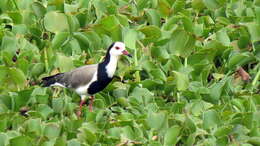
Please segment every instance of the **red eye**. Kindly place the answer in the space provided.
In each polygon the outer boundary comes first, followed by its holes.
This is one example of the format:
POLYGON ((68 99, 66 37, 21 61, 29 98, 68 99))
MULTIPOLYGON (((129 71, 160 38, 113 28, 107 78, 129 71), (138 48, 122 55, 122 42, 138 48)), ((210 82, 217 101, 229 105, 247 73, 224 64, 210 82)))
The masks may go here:
POLYGON ((121 49, 117 46, 115 47, 117 51, 118 50, 121 49))

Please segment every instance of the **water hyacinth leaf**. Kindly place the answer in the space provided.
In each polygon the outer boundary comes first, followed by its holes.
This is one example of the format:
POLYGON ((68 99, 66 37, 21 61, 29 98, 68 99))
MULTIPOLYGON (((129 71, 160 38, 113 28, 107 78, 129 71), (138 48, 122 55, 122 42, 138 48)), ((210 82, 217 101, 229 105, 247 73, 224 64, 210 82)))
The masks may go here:
POLYGON ((185 57, 189 55, 192 51, 195 44, 195 39, 194 37, 189 35, 186 31, 182 30, 177 30, 173 32, 171 40, 169 42, 169 48, 170 52, 177 56, 180 56, 185 57))
POLYGON ((81 134, 80 132, 80 137, 81 141, 84 141, 91 145, 95 143, 97 139, 96 135, 91 131, 88 129, 84 129, 86 128, 82 129, 81 134))
POLYGON ((255 6, 255 10, 256 18, 256 22, 259 26, 260 22, 260 6, 255 6))
POLYGON ((184 91, 188 88, 189 84, 189 79, 187 75, 183 73, 174 71, 172 72, 174 73, 177 87, 178 90, 183 91, 184 91))
POLYGON ((172 7, 173 11, 173 13, 177 14, 179 12, 183 10, 185 6, 185 0, 176 0, 173 5, 172 7))
POLYGON ((260 145, 260 138, 258 137, 251 137, 250 139, 249 137, 248 143, 255 145, 260 145))
POLYGON ((81 146, 80 142, 76 139, 72 139, 68 141, 67 144, 69 146, 81 146))
POLYGON ((15 110, 17 111, 22 107, 27 105, 31 97, 32 90, 28 89, 27 90, 23 90, 17 93, 19 94, 16 96, 14 96, 15 110))
POLYGON ((146 11, 147 14, 146 14, 148 18, 148 21, 151 25, 160 26, 160 20, 161 22, 160 17, 161 16, 157 13, 159 12, 153 9, 149 9, 147 10, 146 11))
POLYGON ((122 134, 121 132, 122 137, 126 137, 125 138, 134 140, 135 138, 135 134, 133 130, 130 126, 126 126, 121 129, 122 134))
POLYGON ((247 53, 237 53, 232 55, 228 61, 228 68, 233 69, 235 69, 237 67, 242 66, 247 63, 254 60, 255 59, 251 54, 246 52, 247 53))
POLYGON ((58 113, 62 113, 64 109, 64 99, 60 98, 53 98, 52 101, 52 107, 54 112, 58 113))
POLYGON ((53 49, 57 49, 61 47, 68 38, 69 37, 69 33, 67 32, 59 32, 55 34, 55 36, 52 41, 52 47, 53 49))
POLYGON ((64 9, 65 13, 76 13, 79 7, 79 4, 69 4, 65 3, 64 5, 64 9))
POLYGON ((8 73, 8 67, 0 65, 0 84, 5 83, 3 81, 5 80, 8 73))
POLYGON ((139 29, 139 31, 143 33, 143 35, 144 33, 146 38, 145 39, 146 44, 147 43, 152 42, 158 40, 161 36, 161 31, 158 27, 154 26, 145 26, 139 29))
POLYGON ((34 76, 38 76, 42 73, 44 72, 44 64, 42 63, 38 63, 34 64, 31 70, 31 75, 34 76))
POLYGON ((169 59, 170 56, 166 48, 164 47, 152 47, 151 50, 151 55, 158 58, 159 59, 169 59))
POLYGON ((196 135, 196 133, 193 133, 189 135, 186 143, 187 145, 188 146, 193 146, 195 141, 196 135))
POLYGON ((213 84, 211 86, 209 89, 210 89, 210 95, 208 99, 204 99, 210 101, 214 103, 217 103, 220 98, 222 94, 223 88, 225 86, 226 82, 227 79, 222 79, 221 81, 213 84))
POLYGON ((127 28, 126 33, 124 37, 124 42, 126 46, 127 47, 131 49, 135 49, 136 48, 136 44, 138 32, 132 29, 128 29, 127 28))
POLYGON ((205 6, 203 0, 192 0, 192 7, 197 10, 203 10, 201 9, 205 8, 205 6))
POLYGON ((49 139, 51 139, 59 137, 61 130, 61 129, 59 125, 55 123, 50 123, 46 124, 43 132, 44 136, 45 136, 49 139))
POLYGON ((23 72, 19 69, 15 68, 9 68, 8 73, 10 76, 10 77, 16 85, 20 88, 24 87, 26 83, 26 77, 23 72))
POLYGON ((117 28, 120 23, 118 19, 115 17, 117 16, 111 15, 109 16, 108 16, 102 19, 100 23, 102 26, 102 28, 106 30, 106 31, 110 31, 114 29, 116 26, 117 28))
POLYGON ((42 129, 41 124, 42 126, 41 121, 40 119, 31 119, 26 122, 27 128, 27 132, 33 132, 37 135, 40 135, 42 131, 42 129))
POLYGON ((23 15, 21 13, 17 12, 12 11, 14 12, 9 12, 8 15, 13 21, 14 24, 21 24, 23 21, 23 15))
POLYGON ((13 30, 12 31, 16 34, 20 34, 25 35, 28 31, 27 26, 24 24, 18 24, 13 26, 13 30))
POLYGON ((194 122, 191 117, 188 117, 187 115, 184 125, 185 123, 185 127, 187 127, 191 132, 195 132, 196 130, 196 126, 194 122))
POLYGON ((250 37, 252 42, 255 42, 260 40, 260 29, 259 31, 260 24, 254 23, 248 23, 250 24, 246 24, 246 25, 251 36, 252 37, 250 37))
POLYGON ((154 69, 150 71, 150 73, 154 78, 155 79, 159 79, 163 81, 166 81, 166 76, 164 72, 160 69, 154 69))
POLYGON ((230 44, 230 40, 228 35, 227 34, 227 33, 225 29, 222 29, 216 33, 216 39, 220 42, 225 46, 229 46, 230 44))
POLYGON ((160 130, 163 126, 165 123, 167 119, 167 117, 166 113, 162 112, 156 113, 151 112, 148 114, 147 123, 149 127, 154 129, 156 130, 160 130))
POLYGON ((219 8, 219 4, 217 0, 203 0, 205 6, 210 9, 215 9, 219 8))
POLYGON ((44 25, 47 30, 51 32, 56 33, 63 31, 67 31, 69 30, 69 26, 66 15, 64 14, 53 11, 49 12, 44 16, 44 25), (54 20, 56 21, 53 21, 54 20))
POLYGON ((169 15, 171 12, 170 4, 165 0, 162 0, 158 2, 159 11, 161 14, 162 15, 165 17, 169 16, 169 15))
POLYGON ((10 146, 18 146, 16 145, 25 146, 31 146, 32 144, 30 138, 26 136, 20 136, 10 139, 10 146))
POLYGON ((215 131, 214 135, 218 137, 222 137, 228 135, 229 135, 230 131, 231 133, 232 127, 230 126, 224 126, 219 128, 215 131))
POLYGON ((209 111, 205 111, 203 114, 203 128, 206 129, 214 128, 216 126, 220 123, 220 119, 218 113, 214 110, 207 110, 209 111))
POLYGON ((78 19, 72 15, 67 15, 68 24, 70 29, 70 32, 74 32, 78 30, 80 26, 78 19))
POLYGON ((31 5, 32 8, 37 17, 41 18, 45 15, 46 11, 46 8, 39 2, 33 2, 31 5))
POLYGON ((189 32, 193 33, 194 29, 194 25, 192 21, 192 18, 186 17, 188 16, 183 16, 182 21, 184 28, 187 32, 189 32))
POLYGON ((86 47, 87 48, 88 48, 90 44, 90 42, 88 38, 84 33, 80 32, 74 32, 73 35, 74 38, 77 39, 77 40, 80 44, 82 47, 84 51, 86 47))
POLYGON ((8 140, 8 136, 6 134, 2 133, 0 133, 0 145, 3 146, 7 145, 8 140))
POLYGON ((63 55, 61 54, 60 53, 57 57, 57 61, 55 62, 55 66, 60 69, 61 72, 65 72, 69 71, 73 68, 74 68, 73 62, 71 58, 63 55))
POLYGON ((43 118, 46 119, 54 112, 53 109, 48 106, 49 105, 43 104, 39 104, 38 108, 35 110, 40 113, 43 118))
POLYGON ((177 125, 174 126, 168 129, 165 135, 164 140, 164 146, 176 145, 179 139, 178 140, 178 136, 179 136, 181 131, 181 127, 180 127, 177 125))

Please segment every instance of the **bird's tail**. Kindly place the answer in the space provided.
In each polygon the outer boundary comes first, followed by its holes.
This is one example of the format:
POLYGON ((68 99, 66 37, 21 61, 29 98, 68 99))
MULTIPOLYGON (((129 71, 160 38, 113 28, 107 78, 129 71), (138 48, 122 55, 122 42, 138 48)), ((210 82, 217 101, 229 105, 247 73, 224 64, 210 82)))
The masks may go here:
POLYGON ((60 73, 50 76, 42 78, 41 86, 42 84, 43 87, 47 87, 50 86, 55 85, 55 83, 62 85, 62 83, 59 83, 62 78, 64 74, 65 73, 60 73))

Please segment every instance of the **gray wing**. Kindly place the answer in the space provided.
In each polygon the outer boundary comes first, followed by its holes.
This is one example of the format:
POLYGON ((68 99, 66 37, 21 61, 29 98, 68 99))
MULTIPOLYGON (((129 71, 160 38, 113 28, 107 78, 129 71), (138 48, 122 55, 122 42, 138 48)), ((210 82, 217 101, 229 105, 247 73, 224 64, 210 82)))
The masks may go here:
POLYGON ((76 88, 80 86, 88 84, 90 82, 94 75, 97 70, 98 66, 98 64, 95 64, 91 65, 86 65, 75 69, 71 71, 64 74, 63 79, 63 80, 66 85, 66 87, 72 88, 76 88))

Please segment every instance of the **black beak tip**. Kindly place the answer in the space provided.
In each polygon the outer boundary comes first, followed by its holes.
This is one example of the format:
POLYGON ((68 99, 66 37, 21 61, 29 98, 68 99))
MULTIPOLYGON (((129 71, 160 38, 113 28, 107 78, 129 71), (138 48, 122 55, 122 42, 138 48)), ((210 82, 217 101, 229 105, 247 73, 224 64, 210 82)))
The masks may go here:
POLYGON ((132 55, 131 54, 127 54, 127 56, 132 58, 132 55))

